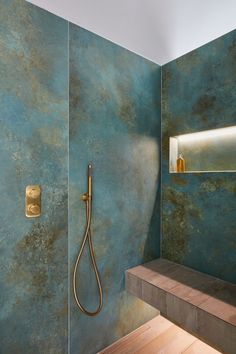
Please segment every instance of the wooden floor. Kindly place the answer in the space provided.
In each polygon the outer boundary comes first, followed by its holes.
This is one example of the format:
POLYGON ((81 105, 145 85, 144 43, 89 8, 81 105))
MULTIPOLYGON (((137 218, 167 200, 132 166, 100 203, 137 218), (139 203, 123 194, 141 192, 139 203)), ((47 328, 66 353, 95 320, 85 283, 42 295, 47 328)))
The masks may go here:
POLYGON ((188 354, 219 354, 220 352, 214 349, 187 332, 166 319, 160 315, 159 315, 139 328, 98 353, 101 354, 181 354, 179 353, 188 354))

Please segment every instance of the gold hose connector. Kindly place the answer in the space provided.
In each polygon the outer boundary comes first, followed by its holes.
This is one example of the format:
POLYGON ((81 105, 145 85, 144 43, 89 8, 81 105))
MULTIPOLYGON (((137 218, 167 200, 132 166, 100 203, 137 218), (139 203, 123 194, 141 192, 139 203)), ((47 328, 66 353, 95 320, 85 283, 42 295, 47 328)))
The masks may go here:
POLYGON ((99 272, 97 266, 94 252, 92 242, 91 229, 92 207, 92 167, 90 163, 88 166, 88 192, 82 195, 81 198, 86 204, 86 226, 82 242, 75 264, 73 274, 73 293, 75 301, 80 310, 85 314, 89 316, 95 316, 101 311, 103 304, 103 298, 102 287, 99 272), (85 308, 81 303, 79 297, 77 293, 77 271, 85 245, 87 240, 89 246, 90 256, 96 279, 99 293, 99 304, 97 308, 93 313, 85 309, 85 308))

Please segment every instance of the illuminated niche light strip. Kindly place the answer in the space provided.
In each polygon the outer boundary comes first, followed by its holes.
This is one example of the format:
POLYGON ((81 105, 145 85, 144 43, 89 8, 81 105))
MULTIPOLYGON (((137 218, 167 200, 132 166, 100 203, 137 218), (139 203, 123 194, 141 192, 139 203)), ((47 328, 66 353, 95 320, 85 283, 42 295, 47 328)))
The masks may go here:
POLYGON ((173 137, 175 138, 180 142, 191 142, 208 139, 222 138, 223 137, 228 138, 233 135, 235 135, 236 137, 236 126, 231 126, 229 127, 216 129, 199 132, 187 134, 177 136, 173 137))

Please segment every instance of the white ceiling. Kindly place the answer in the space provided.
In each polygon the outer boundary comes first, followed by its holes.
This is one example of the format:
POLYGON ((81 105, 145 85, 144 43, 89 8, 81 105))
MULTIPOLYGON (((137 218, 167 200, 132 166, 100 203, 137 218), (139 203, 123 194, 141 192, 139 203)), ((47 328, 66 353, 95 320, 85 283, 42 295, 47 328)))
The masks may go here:
POLYGON ((29 1, 78 25, 114 42, 128 49, 161 65, 166 63, 212 40, 236 28, 236 0, 116 0, 29 0, 29 1))

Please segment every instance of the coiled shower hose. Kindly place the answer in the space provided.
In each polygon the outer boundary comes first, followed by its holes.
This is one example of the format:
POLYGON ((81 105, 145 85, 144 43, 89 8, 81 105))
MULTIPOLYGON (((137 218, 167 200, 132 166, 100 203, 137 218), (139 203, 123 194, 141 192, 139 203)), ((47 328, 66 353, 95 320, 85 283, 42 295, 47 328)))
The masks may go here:
POLYGON ((89 316, 95 316, 101 311, 103 303, 103 298, 102 287, 99 272, 97 266, 92 242, 91 229, 92 205, 92 183, 91 168, 91 164, 88 167, 88 193, 83 195, 83 199, 86 204, 86 228, 84 234, 82 243, 75 264, 73 274, 73 292, 76 303, 81 311, 85 314, 89 316), (88 311, 81 303, 79 297, 77 293, 77 271, 84 249, 87 240, 88 240, 90 256, 95 275, 98 288, 99 292, 99 304, 96 310, 92 312, 88 311))

